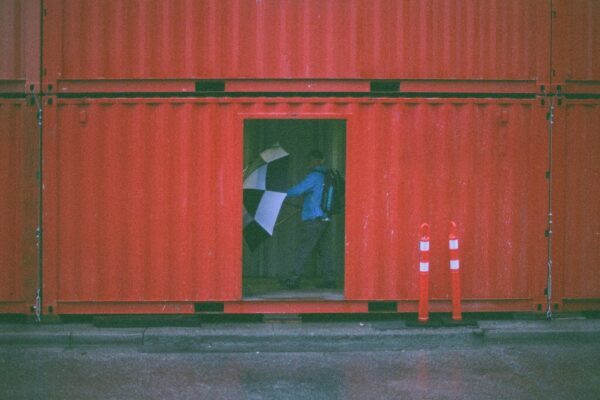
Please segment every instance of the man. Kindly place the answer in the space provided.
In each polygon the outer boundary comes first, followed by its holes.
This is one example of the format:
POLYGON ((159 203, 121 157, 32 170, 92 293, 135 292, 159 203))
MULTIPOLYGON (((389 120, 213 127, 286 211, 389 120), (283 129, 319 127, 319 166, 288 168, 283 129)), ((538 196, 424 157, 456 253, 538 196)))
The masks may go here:
POLYGON ((299 254, 291 261, 292 265, 291 274, 283 283, 288 289, 295 289, 300 287, 300 278, 305 265, 314 251, 318 252, 318 265, 323 273, 323 281, 317 287, 326 288, 335 288, 335 281, 331 256, 331 249, 327 246, 326 239, 330 230, 330 220, 321 208, 321 202, 326 170, 323 154, 318 150, 313 150, 307 155, 308 173, 303 180, 287 191, 288 197, 297 197, 304 196, 301 217, 302 221, 299 240, 300 244, 299 254))

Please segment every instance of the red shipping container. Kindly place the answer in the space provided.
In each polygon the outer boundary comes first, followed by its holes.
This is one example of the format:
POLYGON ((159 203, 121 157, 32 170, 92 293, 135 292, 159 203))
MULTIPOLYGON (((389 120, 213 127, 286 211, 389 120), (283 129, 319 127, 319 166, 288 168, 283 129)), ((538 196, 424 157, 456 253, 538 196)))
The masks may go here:
POLYGON ((36 243, 39 152, 35 108, 23 93, 38 92, 44 71, 45 202, 44 287, 46 313, 192 313, 199 302, 225 302, 224 312, 365 312, 372 301, 397 302, 397 310, 416 312, 418 247, 416 230, 423 221, 432 224, 431 311, 449 311, 449 277, 444 243, 450 218, 458 223, 462 259, 464 311, 540 310, 545 306, 546 268, 550 240, 542 236, 547 224, 549 182, 553 183, 552 201, 554 206, 552 308, 571 310, 599 309, 600 287, 598 240, 598 121, 600 8, 595 0, 395 1, 391 0, 225 1, 46 0, 42 1, 0 0, 0 113, 2 187, 7 189, 0 199, 3 223, 0 273, 7 278, 0 285, 0 312, 30 312, 39 275, 36 243), (342 300, 248 301, 242 290, 241 190, 244 120, 249 119, 337 119, 345 121, 348 198, 345 233, 345 286, 342 300), (384 80, 384 91, 417 92, 476 93, 471 99, 343 98, 249 98, 57 99, 54 94, 153 92, 192 92, 212 87, 227 92, 368 92, 375 81, 384 80), (552 177, 543 180, 549 165, 549 122, 544 116, 554 104, 552 177), (528 94, 540 92, 542 84, 546 93, 566 92, 568 98, 549 96, 534 100, 528 94), (524 99, 496 98, 506 93, 525 93, 524 99), (43 66, 40 55, 42 20, 44 28, 43 66), (385 86, 386 80, 395 80, 399 87, 385 86))
POLYGON ((552 57, 553 82, 561 86, 562 92, 573 93, 600 93, 600 24, 600 2, 593 0, 553 0, 552 57))
POLYGON ((44 289, 46 310, 58 313, 192 313, 197 302, 224 302, 224 312, 365 312, 372 301, 394 301, 400 311, 415 311, 418 294, 418 226, 425 221, 431 223, 431 281, 432 311, 450 311, 450 285, 447 251, 448 220, 456 220, 461 244, 461 268, 465 311, 528 311, 543 303, 547 241, 545 234, 548 189, 545 174, 548 162, 546 110, 539 100, 489 99, 224 98, 211 99, 58 99, 46 107, 44 167, 44 289), (346 227, 345 284, 343 300, 248 301, 242 297, 242 194, 243 122, 248 118, 321 119, 338 118, 346 121, 346 227))
POLYGON ((38 190, 39 140, 36 116, 36 108, 26 104, 25 100, 0 99, 0 188, 0 261, 0 313, 30 313, 30 307, 34 305, 38 278, 38 261, 37 232, 39 211, 38 190))
POLYGON ((41 48, 41 1, 33 0, 0 0, 0 51, 0 93, 11 93, 38 92, 41 76, 40 72, 41 64, 40 56, 41 48))
POLYGON ((555 217, 554 261, 555 269, 554 280, 556 302, 561 301, 566 310, 598 310, 600 306, 600 166, 598 158, 600 154, 600 100, 562 100, 556 108, 554 133, 555 143, 553 152, 555 160, 555 217))
POLYGON ((273 91, 324 90, 320 84, 320 80, 335 80, 334 85, 337 91, 357 91, 357 80, 367 80, 360 88, 368 92, 368 79, 402 79, 402 91, 491 91, 538 92, 540 84, 549 84, 550 30, 550 0, 458 0, 442 2, 431 0, 319 0, 291 1, 267 0, 258 2, 238 0, 170 1, 119 1, 46 0, 44 4, 44 44, 45 92, 137 91, 195 91, 194 79, 227 79, 226 90, 243 91, 273 91), (298 80, 309 80, 300 86, 298 80))

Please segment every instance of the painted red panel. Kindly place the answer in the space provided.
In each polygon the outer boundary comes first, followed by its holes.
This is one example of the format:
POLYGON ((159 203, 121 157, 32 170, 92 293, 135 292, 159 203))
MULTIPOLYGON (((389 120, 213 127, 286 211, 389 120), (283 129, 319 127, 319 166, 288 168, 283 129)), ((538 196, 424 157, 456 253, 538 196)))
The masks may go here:
POLYGON ((563 91, 574 93, 589 92, 600 93, 600 3, 595 0, 554 0, 553 5, 553 36, 552 67, 555 71, 554 83, 563 84, 563 91))
POLYGON ((29 313, 29 308, 34 302, 37 280, 37 257, 36 234, 38 211, 38 185, 36 177, 38 165, 38 137, 35 108, 27 105, 24 100, 0 100, 0 268, 0 313, 10 312, 29 313))
POLYGON ((550 0, 452 0, 441 2, 433 0, 309 0, 305 1, 183 0, 166 1, 104 0, 49 0, 44 3, 44 66, 47 70, 47 82, 56 90, 68 90, 70 80, 253 79, 374 79, 512 81, 549 82, 550 0))
POLYGON ((46 108, 44 191, 45 205, 45 299, 50 306, 56 301, 139 301, 230 300, 239 298, 242 284, 238 278, 241 256, 241 193, 240 186, 242 170, 240 134, 233 127, 233 114, 222 112, 227 108, 216 103, 182 102, 158 99, 143 101, 98 100, 53 103, 46 108))
POLYGON ((545 265, 546 240, 543 235, 545 223, 547 188, 544 176, 547 163, 547 143, 543 107, 535 101, 512 102, 492 101, 423 100, 415 101, 385 101, 357 106, 355 126, 348 143, 348 205, 347 218, 346 299, 416 299, 418 295, 418 227, 425 221, 431 225, 430 297, 448 299, 450 294, 450 277, 448 263, 448 221, 457 222, 461 246, 461 268, 464 299, 529 299, 543 292, 537 274, 545 265))
POLYGON ((557 117, 560 129, 555 132, 561 146, 556 148, 556 170, 560 171, 556 186, 557 217, 557 233, 556 252, 558 267, 556 278, 565 304, 579 303, 579 307, 598 309, 600 302, 600 148, 600 102, 596 100, 568 100, 557 117))
POLYGON ((417 297, 418 253, 417 228, 425 220, 432 225, 431 298, 448 301, 450 292, 447 247, 447 224, 450 219, 457 221, 461 243, 463 294, 473 304, 488 304, 491 309, 509 311, 512 305, 534 304, 543 293, 547 243, 544 237, 547 191, 545 176, 547 161, 546 109, 537 100, 397 99, 273 98, 225 99, 153 99, 59 100, 47 106, 44 163, 44 206, 45 228, 44 253, 46 306, 65 305, 107 303, 133 304, 208 301, 241 301, 241 225, 242 135, 244 118, 334 118, 347 120, 347 183, 345 300, 392 300, 413 302, 417 297))
POLYGON ((39 90, 40 74, 40 62, 41 18, 40 14, 41 0, 0 0, 0 58, 0 92, 35 92, 39 90))

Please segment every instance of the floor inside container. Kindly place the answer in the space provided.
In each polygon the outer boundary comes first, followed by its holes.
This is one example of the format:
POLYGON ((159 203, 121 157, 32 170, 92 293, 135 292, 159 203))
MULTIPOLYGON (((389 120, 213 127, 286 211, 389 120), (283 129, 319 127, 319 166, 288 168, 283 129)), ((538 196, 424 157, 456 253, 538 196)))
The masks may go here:
POLYGON ((303 278, 299 289, 291 290, 281 286, 277 279, 271 278, 244 278, 243 300, 247 301, 260 300, 320 300, 337 301, 344 300, 343 287, 338 284, 339 287, 323 289, 317 287, 319 280, 315 278, 303 278))

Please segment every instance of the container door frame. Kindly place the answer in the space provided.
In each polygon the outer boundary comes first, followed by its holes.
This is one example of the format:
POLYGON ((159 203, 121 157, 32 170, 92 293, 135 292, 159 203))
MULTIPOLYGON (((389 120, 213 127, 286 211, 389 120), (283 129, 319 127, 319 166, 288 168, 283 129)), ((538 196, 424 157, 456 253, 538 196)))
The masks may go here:
MULTIPOLYGON (((244 148, 243 144, 244 126, 246 120, 288 120, 292 119, 299 120, 344 120, 346 124, 345 134, 346 136, 345 161, 348 166, 352 160, 348 158, 350 153, 348 151, 351 134, 354 124, 354 114, 346 112, 340 113, 329 112, 272 112, 265 111, 259 112, 239 113, 236 129, 242 136, 241 145, 235 158, 242 160, 244 159, 244 148)), ((347 239, 348 233, 348 219, 346 218, 348 207, 348 203, 346 200, 346 211, 344 215, 344 277, 345 275, 343 295, 346 300, 346 292, 348 285, 348 272, 346 267, 347 263, 348 253, 347 239)), ((240 291, 243 278, 243 261, 241 256, 239 262, 236 268, 236 272, 240 285, 240 291)), ((243 238, 240 233, 240 240, 239 247, 242 248, 243 244, 243 238)), ((238 297, 243 300, 241 291, 238 297)), ((243 190, 242 186, 240 181, 240 190, 243 190)), ((346 197, 348 190, 346 186, 346 197)), ((348 176, 345 177, 347 182, 348 176)), ((240 169, 242 171, 243 165, 240 169)))

